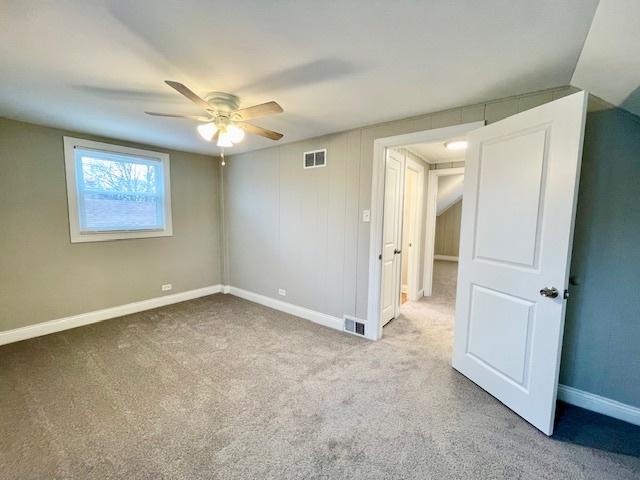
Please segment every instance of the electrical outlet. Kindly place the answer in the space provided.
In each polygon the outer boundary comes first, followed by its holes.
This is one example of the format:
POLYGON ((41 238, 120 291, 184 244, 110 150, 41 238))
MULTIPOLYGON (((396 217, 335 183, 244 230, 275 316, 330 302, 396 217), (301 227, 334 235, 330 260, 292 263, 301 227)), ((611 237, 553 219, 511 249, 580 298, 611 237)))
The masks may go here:
POLYGON ((284 289, 278 289, 278 294, 281 296, 286 296, 286 290, 284 289))
POLYGON ((170 291, 172 288, 172 284, 165 284, 161 285, 161 291, 170 291))

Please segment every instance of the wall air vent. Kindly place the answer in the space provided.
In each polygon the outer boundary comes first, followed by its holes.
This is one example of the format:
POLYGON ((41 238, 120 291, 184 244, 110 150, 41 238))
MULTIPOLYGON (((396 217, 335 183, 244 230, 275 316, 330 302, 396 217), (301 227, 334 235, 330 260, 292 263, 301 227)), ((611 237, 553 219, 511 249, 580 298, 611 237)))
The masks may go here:
POLYGON ((365 323, 361 322, 356 319, 347 317, 345 315, 345 325, 344 327, 345 331, 356 334, 364 336, 365 334, 365 323))
POLYGON ((326 167, 327 155, 327 149, 320 149, 318 150, 304 152, 303 157, 303 166, 305 169, 322 167, 326 167))

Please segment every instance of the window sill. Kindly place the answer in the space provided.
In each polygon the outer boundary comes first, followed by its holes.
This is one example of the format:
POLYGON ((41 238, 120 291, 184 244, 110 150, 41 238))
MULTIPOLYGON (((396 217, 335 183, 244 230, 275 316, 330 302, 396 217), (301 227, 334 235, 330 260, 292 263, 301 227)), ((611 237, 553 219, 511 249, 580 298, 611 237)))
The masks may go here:
POLYGON ((133 231, 121 231, 92 233, 81 233, 77 234, 71 233, 71 243, 80 243, 95 242, 119 240, 151 238, 173 236, 171 228, 166 230, 155 230, 133 231))

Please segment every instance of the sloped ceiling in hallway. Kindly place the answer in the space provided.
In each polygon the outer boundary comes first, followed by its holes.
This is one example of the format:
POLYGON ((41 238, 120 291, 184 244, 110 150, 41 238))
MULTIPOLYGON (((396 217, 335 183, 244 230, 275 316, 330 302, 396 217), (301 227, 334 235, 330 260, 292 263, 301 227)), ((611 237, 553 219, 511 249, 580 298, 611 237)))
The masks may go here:
POLYGON ((440 177, 438 181, 438 186, 436 212, 437 217, 446 211, 446 210, 461 199, 463 195, 464 175, 460 174, 461 175, 453 175, 440 177))
MULTIPOLYGON (((569 84, 597 6, 597 0, 484 0, 429 0, 345 0, 328 4, 316 1, 211 0, 71 0, 63 2, 45 2, 33 0, 0 0, 0 116, 161 146, 204 153, 219 153, 215 146, 200 139, 191 121, 148 117, 145 110, 198 115, 199 110, 162 82, 167 79, 183 82, 200 94, 215 90, 239 94, 243 107, 275 99, 285 108, 284 114, 254 121, 259 125, 285 133, 285 142, 472 103, 569 84)), ((252 150, 274 145, 268 140, 251 136, 229 153, 252 150)))
POLYGON ((623 108, 640 116, 640 0, 601 0, 597 10, 571 82, 574 86, 585 89, 612 104, 623 108))

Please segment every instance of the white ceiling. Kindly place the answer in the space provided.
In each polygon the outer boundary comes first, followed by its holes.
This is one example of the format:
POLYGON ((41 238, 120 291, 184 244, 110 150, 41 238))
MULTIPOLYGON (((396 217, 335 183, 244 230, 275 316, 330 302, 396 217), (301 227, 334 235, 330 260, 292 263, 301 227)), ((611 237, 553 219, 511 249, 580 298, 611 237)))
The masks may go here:
MULTIPOLYGON (((85 0, 49 2, 29 0, 0 0, 0 116, 183 150, 214 153, 215 147, 196 136, 195 125, 188 121, 147 117, 144 110, 197 114, 199 110, 163 83, 166 78, 182 82, 201 94, 214 89, 239 94, 245 106, 276 99, 286 112, 254 123, 285 133, 285 142, 480 101, 567 84, 571 78, 595 10, 598 0, 483 0, 381 1, 345 0, 328 4, 316 1, 208 0, 85 0)), ((271 141, 255 137, 245 140, 235 151, 251 150, 272 145, 271 141)))
POLYGON ((640 0, 601 0, 596 12, 589 34, 572 79, 572 85, 585 89, 611 103, 622 107, 640 116, 640 0))
POLYGON ((439 142, 416 144, 405 147, 410 151, 417 155, 427 162, 432 164, 456 162, 465 160, 465 152, 463 151, 450 150, 445 147, 445 141, 439 142))

